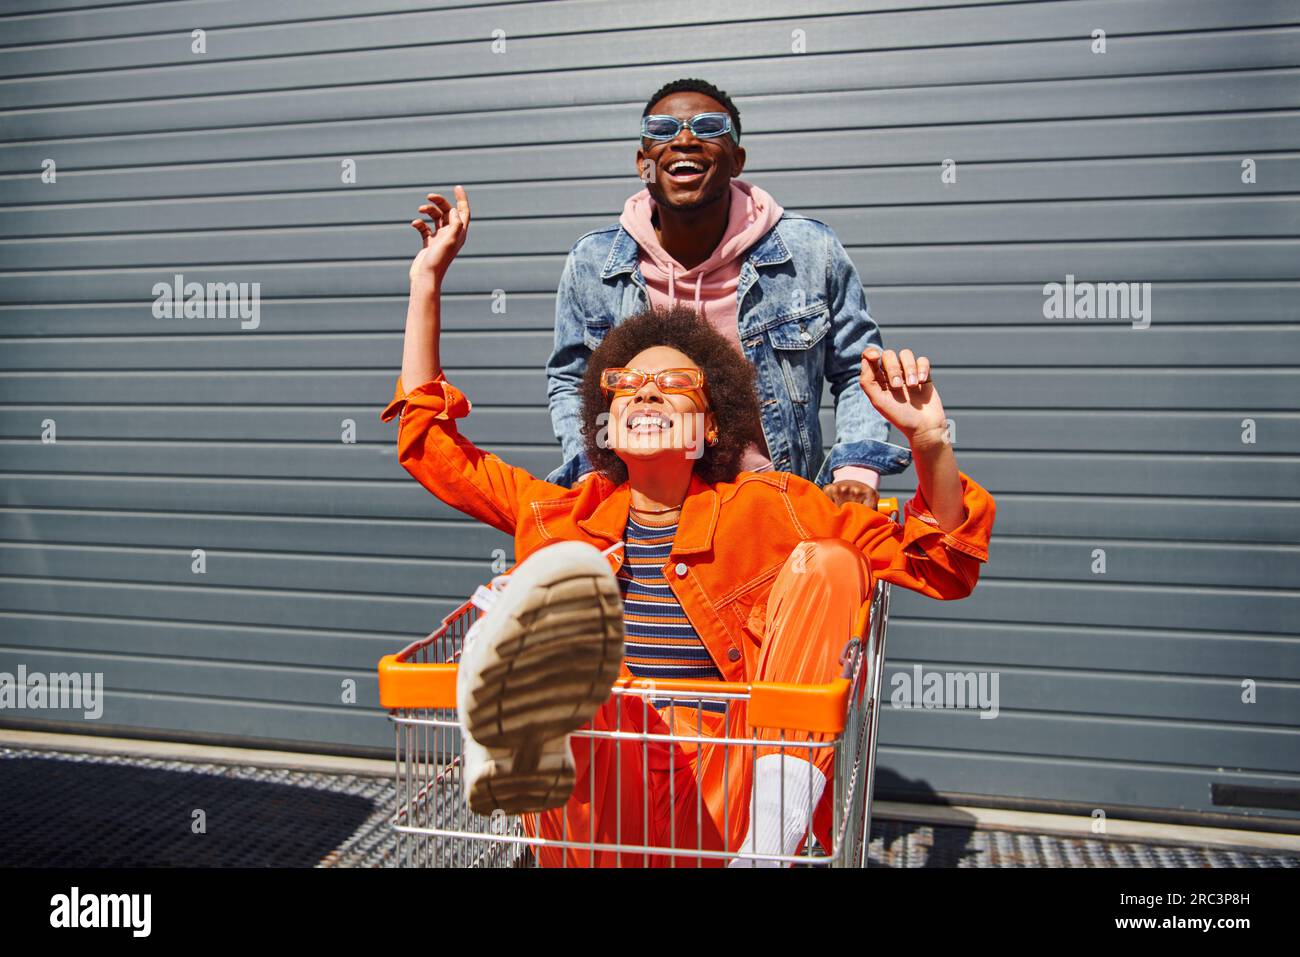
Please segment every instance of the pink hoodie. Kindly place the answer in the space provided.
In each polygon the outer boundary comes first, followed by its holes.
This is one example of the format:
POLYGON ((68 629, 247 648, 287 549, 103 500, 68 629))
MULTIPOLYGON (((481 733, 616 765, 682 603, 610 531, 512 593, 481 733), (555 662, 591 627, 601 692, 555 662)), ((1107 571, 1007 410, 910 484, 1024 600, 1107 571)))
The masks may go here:
MULTIPOLYGON (((729 219, 720 243, 706 260, 689 270, 682 267, 660 244, 651 219, 656 203, 645 188, 628 199, 619 223, 639 245, 638 259, 652 306, 668 306, 684 301, 691 305, 743 355, 738 330, 736 291, 744 254, 777 223, 784 209, 763 189, 739 179, 732 179, 729 219)), ((764 443, 751 445, 742 458, 741 469, 762 472, 773 467, 764 443)), ((835 470, 833 479, 854 479, 878 488, 878 475, 873 470, 854 466, 844 466, 835 470)))
MULTIPOLYGON (((732 179, 729 219, 720 243, 706 260, 691 269, 685 269, 660 245, 651 218, 656 204, 646 188, 628 198, 619 222, 639 245, 639 262, 652 306, 666 307, 683 301, 692 306, 743 355, 738 332, 736 292, 744 254, 776 224, 783 210, 770 194, 758 187, 738 179, 732 179)), ((740 464, 743 470, 760 471, 773 467, 766 449, 751 445, 740 464)))

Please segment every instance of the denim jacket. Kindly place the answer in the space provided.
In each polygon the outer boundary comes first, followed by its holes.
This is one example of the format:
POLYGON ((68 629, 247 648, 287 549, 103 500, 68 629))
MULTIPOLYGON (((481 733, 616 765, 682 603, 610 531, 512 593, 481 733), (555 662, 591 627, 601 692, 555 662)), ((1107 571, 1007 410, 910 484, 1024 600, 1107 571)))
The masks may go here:
MULTIPOLYGON (((859 379, 862 351, 883 344, 854 265, 829 225, 808 217, 784 212, 777 223, 747 251, 736 289, 738 332, 745 355, 756 368, 763 429, 773 466, 825 486, 839 466, 858 464, 888 475, 903 471, 911 462, 910 450, 885 442, 890 428, 861 389, 859 379), (826 379, 835 402, 836 440, 828 456, 824 452, 818 408, 826 379)), ((582 446, 580 384, 590 355, 613 325, 647 307, 649 299, 638 261, 638 244, 620 224, 586 233, 571 247, 557 291, 554 350, 547 364, 549 408, 555 434, 562 444, 565 463, 547 476, 549 482, 569 486, 591 468, 582 446)))

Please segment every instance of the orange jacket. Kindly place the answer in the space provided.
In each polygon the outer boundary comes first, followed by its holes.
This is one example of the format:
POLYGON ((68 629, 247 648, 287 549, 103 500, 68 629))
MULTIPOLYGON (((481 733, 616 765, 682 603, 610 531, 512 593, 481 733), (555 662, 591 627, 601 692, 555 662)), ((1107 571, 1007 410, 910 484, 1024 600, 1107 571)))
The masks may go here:
MULTIPOLYGON (((862 503, 834 504, 817 485, 785 472, 741 472, 734 481, 710 484, 693 475, 680 515, 679 527, 664 575, 726 681, 747 681, 754 674, 763 637, 766 600, 778 571, 799 541, 816 538, 840 538, 864 552, 876 577, 938 599, 956 599, 970 595, 986 557, 996 506, 987 491, 960 472, 967 518, 957 530, 942 532, 918 492, 906 506, 902 526, 862 503)), ((546 482, 483 451, 459 433, 455 422, 471 410, 469 399, 441 376, 404 393, 399 375, 393 400, 380 415, 383 422, 399 414, 398 461, 425 487, 450 506, 515 537, 516 563, 553 540, 581 540, 603 549, 624 538, 630 503, 630 484, 618 485, 598 474, 571 489, 546 482)), ((623 561, 621 549, 612 553, 615 570, 623 561)))

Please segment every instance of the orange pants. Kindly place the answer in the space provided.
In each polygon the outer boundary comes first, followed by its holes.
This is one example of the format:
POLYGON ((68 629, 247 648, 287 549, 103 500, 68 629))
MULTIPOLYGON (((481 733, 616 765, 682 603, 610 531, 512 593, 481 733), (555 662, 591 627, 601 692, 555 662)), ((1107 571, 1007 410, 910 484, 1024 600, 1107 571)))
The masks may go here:
MULTIPOLYGON (((565 806, 521 817, 529 836, 558 840, 646 846, 736 851, 748 831, 753 765, 758 756, 783 750, 775 746, 599 739, 576 734, 571 738, 577 774, 574 792, 565 806)), ((865 557, 840 539, 816 539, 799 544, 778 574, 768 598, 764 635, 755 670, 746 680, 815 684, 830 682, 841 673, 840 655, 853 632, 857 612, 872 593, 873 579, 865 557)), ((744 704, 733 703, 727 715, 684 706, 656 709, 638 694, 613 696, 583 728, 709 737, 785 740, 784 754, 815 764, 828 781, 813 816, 813 830, 823 847, 829 847, 833 793, 833 749, 800 747, 800 742, 829 740, 833 736, 747 727, 744 704)), ((696 867, 725 865, 725 859, 542 847, 534 848, 540 866, 696 867)))

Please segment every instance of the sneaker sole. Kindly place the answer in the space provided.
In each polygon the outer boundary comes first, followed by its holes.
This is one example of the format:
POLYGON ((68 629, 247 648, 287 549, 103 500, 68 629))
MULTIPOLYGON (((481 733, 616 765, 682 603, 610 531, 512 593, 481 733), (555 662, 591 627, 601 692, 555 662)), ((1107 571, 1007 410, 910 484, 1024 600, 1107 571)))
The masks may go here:
POLYGON ((494 627, 493 646, 464 705, 466 730, 477 742, 490 749, 506 749, 515 756, 509 774, 522 780, 539 769, 542 755, 554 752, 553 741, 582 726, 608 698, 624 655, 623 605, 616 578, 558 569, 552 581, 534 585, 526 602, 494 627))
POLYGON ((483 771, 467 791, 467 802, 472 812, 486 816, 498 809, 509 815, 542 811, 562 806, 567 802, 575 783, 575 774, 566 736, 561 736, 544 742, 529 755, 528 748, 512 749, 488 749, 489 759, 483 771), (524 764, 530 765, 532 770, 524 770, 524 764))

